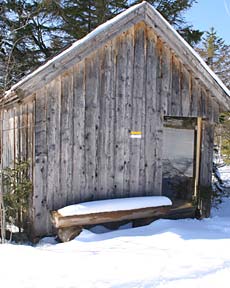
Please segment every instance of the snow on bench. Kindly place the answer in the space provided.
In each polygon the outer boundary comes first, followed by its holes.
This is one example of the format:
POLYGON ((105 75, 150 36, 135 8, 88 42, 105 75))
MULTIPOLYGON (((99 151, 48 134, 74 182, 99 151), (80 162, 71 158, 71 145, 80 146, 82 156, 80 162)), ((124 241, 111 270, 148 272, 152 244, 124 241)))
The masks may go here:
POLYGON ((93 201, 68 206, 58 210, 59 211, 52 211, 51 214, 52 222, 57 229, 59 238, 64 242, 68 241, 80 234, 83 226, 128 220, 158 217, 168 212, 172 203, 169 198, 162 196, 147 196, 143 197, 136 197, 113 199, 93 201))

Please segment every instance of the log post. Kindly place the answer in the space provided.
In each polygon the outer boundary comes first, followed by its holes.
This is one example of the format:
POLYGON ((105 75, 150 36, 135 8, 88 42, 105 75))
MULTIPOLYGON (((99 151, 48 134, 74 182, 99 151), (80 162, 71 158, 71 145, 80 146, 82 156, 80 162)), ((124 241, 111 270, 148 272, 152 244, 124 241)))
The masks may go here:
POLYGON ((63 242, 67 242, 72 240, 80 234, 82 230, 82 228, 78 226, 79 227, 73 227, 59 228, 58 231, 58 235, 59 239, 63 242))

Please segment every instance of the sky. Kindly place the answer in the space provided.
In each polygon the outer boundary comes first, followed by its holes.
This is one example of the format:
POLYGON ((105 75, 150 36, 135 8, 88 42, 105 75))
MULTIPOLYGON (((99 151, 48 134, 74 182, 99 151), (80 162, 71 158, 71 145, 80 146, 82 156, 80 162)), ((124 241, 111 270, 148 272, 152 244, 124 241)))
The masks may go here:
POLYGON ((195 27, 193 28, 203 31, 209 30, 212 27, 214 27, 220 37, 224 39, 226 43, 230 45, 230 0, 197 0, 197 3, 194 4, 192 8, 188 10, 186 14, 184 15, 186 20, 187 21, 195 27))

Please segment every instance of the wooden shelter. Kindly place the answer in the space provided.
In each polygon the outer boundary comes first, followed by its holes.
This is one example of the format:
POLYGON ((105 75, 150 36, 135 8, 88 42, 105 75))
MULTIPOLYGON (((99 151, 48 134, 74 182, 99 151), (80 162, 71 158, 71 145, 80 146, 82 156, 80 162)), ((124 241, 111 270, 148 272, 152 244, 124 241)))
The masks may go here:
POLYGON ((49 212, 70 204, 100 199, 153 195, 167 195, 176 203, 195 203, 207 216, 209 212, 209 193, 211 184, 213 139, 214 126, 218 121, 219 112, 230 109, 229 91, 197 54, 149 3, 144 2, 134 6, 102 25, 23 79, 8 91, 1 102, 2 167, 12 165, 14 159, 31 159, 31 175, 33 182, 33 192, 30 205, 30 224, 33 236, 39 236, 51 233, 52 229, 49 212))

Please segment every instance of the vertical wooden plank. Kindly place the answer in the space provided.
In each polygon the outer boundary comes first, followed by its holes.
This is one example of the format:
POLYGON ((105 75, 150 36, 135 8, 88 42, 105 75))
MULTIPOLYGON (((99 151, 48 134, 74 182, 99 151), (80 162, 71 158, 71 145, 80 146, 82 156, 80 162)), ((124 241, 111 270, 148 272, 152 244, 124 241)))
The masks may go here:
POLYGON ((180 116, 181 114, 180 110, 181 108, 181 94, 180 87, 181 89, 180 82, 180 64, 178 59, 174 56, 173 55, 172 62, 172 87, 171 112, 171 116, 180 116))
POLYGON ((199 83, 193 78, 192 77, 191 91, 192 99, 191 97, 190 115, 193 117, 202 117, 201 97, 201 91, 199 83))
POLYGON ((171 63, 172 65, 171 59, 172 59, 170 50, 166 47, 163 47, 162 52, 161 72, 162 74, 162 103, 163 107, 164 115, 170 115, 171 113, 171 94, 172 76, 172 72, 171 63))
POLYGON ((145 179, 145 191, 146 195, 160 195, 161 191, 160 192, 155 182, 157 165, 156 160, 157 148, 156 144, 157 130, 157 117, 159 116, 157 112, 157 79, 158 59, 156 47, 156 39, 154 35, 148 33, 146 52, 146 103, 145 134, 145 179))
POLYGON ((121 197, 123 193, 124 175, 124 139, 128 134, 124 127, 125 103, 125 89, 126 85, 125 81, 126 73, 126 57, 125 59, 126 48, 124 35, 117 38, 117 47, 116 78, 115 115, 115 159, 114 166, 115 164, 114 177, 114 189, 115 197, 121 197))
POLYGON ((85 101, 85 164, 86 178, 85 195, 84 200, 93 200, 97 192, 95 175, 96 177, 96 149, 97 141, 96 136, 98 128, 98 89, 98 63, 96 58, 92 56, 92 57, 85 60, 86 78, 85 101))
POLYGON ((206 98, 207 112, 206 116, 210 123, 213 123, 213 102, 210 95, 209 91, 206 91, 206 98))
POLYGON ((131 130, 132 112, 132 101, 133 93, 134 69, 133 65, 134 61, 134 27, 128 31, 126 35, 126 52, 125 57, 126 75, 125 99, 124 110, 125 108, 124 125, 125 132, 124 139, 124 156, 123 163, 124 167, 123 190, 123 196, 127 198, 130 194, 130 156, 131 158, 130 150, 130 146, 132 139, 130 139, 129 134, 131 130))
POLYGON ((28 108, 27 104, 21 104, 20 107, 20 128, 19 126, 20 132, 20 160, 25 161, 27 160, 28 156, 28 140, 27 142, 28 136, 28 108))
POLYGON ((12 108, 10 109, 9 110, 9 127, 8 131, 9 139, 8 145, 9 153, 9 160, 8 165, 13 168, 15 155, 14 142, 14 124, 14 109, 12 108))
POLYGON ((219 105, 214 99, 213 97, 212 100, 212 121, 215 123, 219 123, 219 119, 220 111, 219 105))
POLYGON ((60 125, 61 103, 61 77, 59 77, 48 84, 47 89, 47 148, 48 152, 47 165, 47 175, 48 179, 47 184, 47 208, 50 210, 62 208, 65 204, 66 197, 63 197, 63 193, 67 193, 67 191, 61 191, 60 186, 60 134, 60 125))
POLYGON ((2 164, 2 160, 3 146, 3 136, 2 138, 3 134, 3 109, 0 109, 0 137, 1 135, 0 142, 0 163, 1 161, 0 165, 2 164))
POLYGON ((0 109, 0 161, 1 161, 0 165, 2 165, 3 149, 3 109, 0 109))
POLYGON ((147 29, 145 26, 144 35, 144 41, 142 49, 143 49, 142 54, 142 61, 141 65, 142 69, 142 75, 141 80, 143 84, 142 84, 139 97, 141 98, 140 113, 140 125, 141 129, 140 130, 142 134, 142 137, 139 142, 140 142, 139 155, 139 186, 137 192, 138 190, 139 195, 144 195, 145 191, 145 176, 146 172, 145 161, 145 141, 146 133, 145 129, 146 99, 145 95, 146 93, 146 87, 145 85, 147 77, 146 75, 146 71, 145 66, 146 68, 147 46, 147 29))
POLYGON ((116 43, 114 39, 111 44, 112 44, 109 53, 111 53, 111 68, 110 75, 107 75, 110 77, 109 84, 110 89, 108 97, 106 97, 106 104, 108 112, 108 128, 107 126, 108 131, 107 138, 108 138, 107 143, 108 146, 107 163, 108 170, 107 175, 107 198, 114 198, 115 196, 114 181, 114 168, 115 142, 114 136, 115 132, 115 109, 116 87, 116 68, 117 56, 116 43))
POLYGON ((169 67, 170 83, 169 90, 170 88, 170 93, 168 94, 167 105, 167 115, 170 116, 172 115, 172 89, 173 73, 173 54, 171 50, 169 52, 170 61, 169 62, 170 66, 169 67))
POLYGON ((32 101, 28 103, 28 140, 27 138, 28 144, 28 160, 30 165, 30 169, 29 174, 32 180, 33 170, 33 166, 32 164, 34 159, 32 158, 34 157, 33 152, 34 145, 33 141, 34 127, 33 119, 34 107, 34 100, 32 100, 32 101))
POLYGON ((203 88, 202 86, 201 91, 201 113, 203 117, 207 117, 208 111, 208 100, 206 92, 203 88))
POLYGON ((1 163, 2 161, 1 165, 3 169, 5 164, 5 162, 4 164, 5 160, 5 135, 4 131, 5 127, 5 112, 3 108, 1 111, 1 163))
POLYGON ((112 65, 111 42, 105 46, 100 52, 100 67, 101 72, 99 89, 99 101, 100 113, 99 126, 98 149, 98 176, 97 174, 98 182, 98 195, 99 199, 104 199, 109 198, 112 196, 107 194, 109 190, 113 189, 113 185, 109 186, 109 181, 108 183, 110 173, 108 169, 109 145, 109 127, 110 117, 109 119, 110 111, 110 102, 113 101, 113 95, 111 95, 112 87, 111 79, 112 75, 112 65))
POLYGON ((21 146, 20 141, 21 137, 20 136, 21 133, 20 128, 21 124, 20 120, 21 116, 20 118, 20 113, 21 109, 20 108, 20 104, 17 104, 15 108, 16 108, 15 117, 15 125, 16 131, 15 129, 16 135, 16 159, 20 159, 20 148, 21 146))
POLYGON ((0 137, 1 135, 0 142, 0 159, 1 163, 0 164, 2 168, 3 161, 2 163, 3 157, 3 151, 4 153, 3 148, 3 109, 1 109, 0 112, 0 137))
POLYGON ((85 128, 85 63, 81 62, 74 68, 73 91, 73 132, 74 130, 73 139, 73 182, 74 198, 74 202, 78 203, 84 201, 85 189, 86 174, 85 165, 85 134, 84 136, 85 128))
POLYGON ((189 117, 190 111, 191 96, 190 85, 190 74, 186 68, 182 66, 181 67, 181 92, 182 114, 181 116, 185 117, 189 117))
MULTIPOLYGON (((35 153, 34 144, 34 128, 35 122, 34 124, 35 114, 35 99, 33 98, 28 104, 28 155, 29 171, 28 171, 30 179, 31 179, 33 187, 32 192, 29 197, 29 201, 28 220, 28 234, 29 232, 31 239, 33 236, 35 231, 33 231, 33 221, 34 217, 33 202, 34 196, 33 198, 34 190, 34 168, 35 158, 34 151, 35 153)), ((15 133, 16 139, 16 144, 15 142, 16 149, 17 151, 18 143, 18 129, 16 129, 15 133)), ((18 122, 17 112, 15 109, 15 124, 16 128, 17 128, 18 122)))
POLYGON ((2 144, 2 148, 1 146, 2 152, 2 168, 3 168, 7 167, 5 166, 6 158, 6 136, 5 132, 7 120, 6 122, 6 113, 4 108, 2 111, 2 142, 1 140, 2 144))
POLYGON ((200 181, 200 185, 204 185, 205 186, 210 187, 211 183, 213 155, 213 151, 214 131, 214 125, 207 121, 203 121, 202 132, 202 141, 201 160, 201 164, 200 181))
MULTIPOLYGON (((134 59, 134 73, 133 88, 132 111, 132 118, 131 131, 141 131, 142 125, 143 94, 145 96, 144 79, 145 57, 145 25, 141 23, 135 26, 135 36, 134 59)), ((130 190, 131 196, 138 196, 139 190, 139 176, 140 164, 141 142, 142 140, 138 138, 133 138, 135 139, 131 139, 130 152, 130 190)))
POLYGON ((199 117, 197 119, 197 128, 196 145, 196 152, 195 169, 195 174, 194 197, 196 198, 198 194, 199 188, 200 170, 200 160, 201 156, 202 132, 202 119, 203 118, 199 117))
POLYGON ((9 166, 9 132, 9 111, 5 109, 4 111, 3 118, 4 116, 3 127, 3 168, 5 168, 9 166))
POLYGON ((11 151, 11 124, 12 120, 11 122, 11 109, 9 109, 7 110, 8 118, 8 128, 6 132, 7 134, 7 155, 8 153, 7 157, 8 157, 7 163, 8 161, 7 166, 11 166, 12 165, 11 158, 12 160, 11 156, 12 152, 11 151))
POLYGON ((211 194, 211 185, 212 173, 213 153, 214 129, 214 125, 210 123, 207 121, 203 121, 202 134, 202 140, 201 159, 200 180, 200 196, 199 194, 200 202, 200 208, 202 211, 202 215, 206 217, 210 216, 211 194))
POLYGON ((95 156, 94 160, 95 170, 94 174, 95 180, 93 189, 94 191, 94 199, 101 199, 99 188, 99 167, 100 149, 101 149, 99 141, 100 131, 100 125, 99 127, 101 114, 100 103, 101 97, 100 93, 102 84, 101 77, 101 59, 102 55, 100 54, 101 50, 99 50, 94 56, 94 67, 95 75, 97 75, 97 77, 95 83, 95 94, 96 92, 95 99, 95 108, 93 114, 94 112, 95 122, 95 156))
POLYGON ((5 121, 4 117, 5 117, 4 109, 1 109, 1 141, 0 139, 1 143, 1 167, 4 168, 4 163, 5 151, 5 147, 4 142, 5 140, 4 138, 5 134, 4 136, 5 121))
POLYGON ((202 117, 203 116, 203 112, 202 97, 202 88, 199 82, 197 84, 197 107, 196 114, 198 117, 202 117))
POLYGON ((208 92, 207 90, 208 102, 208 115, 207 115, 209 120, 212 124, 217 123, 215 124, 219 123, 219 116, 220 112, 219 109, 219 105, 216 101, 216 100, 212 95, 209 90, 208 92))
POLYGON ((21 132, 22 138, 22 144, 21 151, 23 159, 23 160, 27 160, 28 158, 28 104, 24 104, 22 107, 22 114, 23 112, 22 121, 22 134, 21 132))
POLYGON ((47 92, 45 88, 39 90, 36 94, 35 111, 35 126, 34 130, 35 136, 35 156, 34 177, 33 181, 34 185, 33 198, 33 209, 32 207, 33 215, 33 222, 34 226, 33 228, 35 235, 46 235, 49 228, 49 224, 48 213, 46 205, 47 199, 46 197, 47 193, 47 137, 46 129, 47 101, 47 92))
POLYGON ((72 69, 66 73, 61 76, 61 110, 60 133, 61 140, 60 145, 60 152, 61 156, 60 161, 61 165, 60 176, 60 190, 62 194, 63 199, 62 203, 65 205, 73 204, 73 197, 74 199, 72 188, 72 170, 73 164, 72 160, 73 152, 73 116, 72 118, 73 112, 73 74, 72 69))
POLYGON ((10 130, 10 112, 8 108, 6 111, 6 118, 7 122, 5 130, 4 129, 5 134, 5 138, 6 142, 5 141, 6 147, 6 160, 5 162, 7 168, 10 164, 10 144, 9 146, 10 140, 10 136, 9 138, 10 130))
POLYGON ((6 162, 7 166, 10 166, 11 162, 10 153, 11 148, 10 150, 10 123, 11 125, 10 120, 10 111, 11 110, 7 109, 7 129, 5 131, 6 135, 6 139, 7 143, 6 141, 7 148, 6 146, 7 152, 7 159, 6 157, 7 161, 6 162))
POLYGON ((161 51, 163 50, 158 48, 156 56, 157 56, 157 68, 156 89, 157 92, 156 97, 156 122, 155 127, 156 131, 155 148, 155 167, 154 180, 153 178, 154 184, 154 191, 153 193, 157 195, 161 195, 162 191, 162 172, 163 168, 162 164, 163 142, 163 107, 162 85, 162 56, 161 51))
POLYGON ((190 116, 192 116, 196 117, 197 115, 198 98, 197 91, 197 84, 192 75, 190 71, 190 84, 191 94, 190 111, 190 116))
POLYGON ((16 161, 18 152, 17 150, 18 144, 17 146, 18 141, 17 136, 17 111, 16 107, 12 108, 14 109, 14 162, 16 161))

